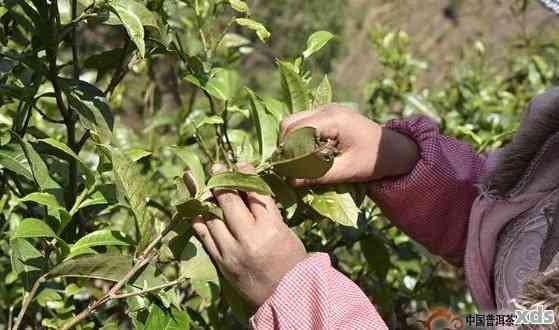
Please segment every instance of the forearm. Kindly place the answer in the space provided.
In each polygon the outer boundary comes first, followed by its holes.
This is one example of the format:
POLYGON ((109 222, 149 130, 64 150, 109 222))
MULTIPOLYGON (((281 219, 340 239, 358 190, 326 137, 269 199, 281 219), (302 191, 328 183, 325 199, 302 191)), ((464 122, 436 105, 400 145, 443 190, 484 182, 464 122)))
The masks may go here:
POLYGON ((293 269, 282 279, 272 295, 250 320, 251 329, 388 329, 373 306, 363 292, 350 280, 331 266, 328 255, 320 253, 311 255, 293 269))
POLYGON ((419 157, 409 174, 387 178, 369 183, 369 196, 382 208, 384 213, 401 229, 413 238, 427 247, 431 252, 441 255, 456 264, 461 264, 464 252, 469 215, 472 203, 478 193, 476 186, 484 169, 485 163, 483 157, 479 156, 466 144, 440 134, 436 125, 424 116, 406 120, 389 122, 385 129, 391 129, 407 136, 417 144, 419 157))

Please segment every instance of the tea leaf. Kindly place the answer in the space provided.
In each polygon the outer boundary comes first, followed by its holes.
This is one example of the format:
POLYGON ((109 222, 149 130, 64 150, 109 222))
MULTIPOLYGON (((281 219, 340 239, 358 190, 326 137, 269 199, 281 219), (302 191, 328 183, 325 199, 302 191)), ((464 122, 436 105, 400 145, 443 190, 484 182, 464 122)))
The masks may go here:
POLYGON ((295 213, 297 209, 298 205, 298 197, 296 191, 289 185, 277 175, 273 173, 267 173, 262 177, 270 187, 273 192, 275 200, 279 203, 281 209, 285 210, 287 219, 291 219, 295 213))
POLYGON ((303 53, 303 58, 307 58, 314 54, 326 45, 330 40, 334 38, 334 35, 329 32, 325 31, 317 31, 310 36, 307 41, 307 49, 303 53))
POLYGON ((50 177, 48 169, 45 163, 39 154, 35 150, 30 143, 24 140, 20 139, 20 143, 30 165, 33 176, 35 181, 42 190, 56 189, 61 187, 57 183, 50 177))
POLYGON ((288 134, 279 148, 274 154, 272 158, 273 170, 279 175, 292 178, 318 178, 326 174, 333 164, 334 159, 333 155, 329 155, 330 151, 323 146, 317 145, 316 140, 316 129, 311 127, 303 127, 288 134))
POLYGON ((271 157, 276 148, 276 144, 278 135, 278 130, 279 124, 274 117, 268 113, 256 96, 251 90, 247 88, 247 91, 249 95, 251 114, 257 132, 259 145, 259 150, 261 158, 260 160, 261 164, 271 157))
POLYGON ((80 159, 78 155, 65 144, 57 140, 50 138, 42 139, 37 141, 40 143, 44 143, 62 152, 78 161, 78 165, 79 164, 87 179, 86 182, 86 187, 90 187, 94 184, 95 180, 94 174, 88 166, 80 159))
POLYGON ((337 187, 336 190, 328 190, 324 188, 314 190, 303 197, 303 201, 313 208, 316 211, 323 216, 335 222, 345 226, 349 226, 357 228, 357 222, 359 214, 359 209, 356 205, 349 191, 343 187, 337 187))
POLYGON ((122 232, 109 230, 107 229, 104 229, 95 231, 84 236, 71 246, 70 253, 74 253, 78 250, 83 250, 87 248, 98 246, 105 246, 109 245, 118 246, 126 246, 130 245, 130 240, 122 232))
POLYGON ((217 188, 238 190, 246 192, 255 192, 264 195, 271 195, 273 194, 270 188, 262 178, 254 174, 246 174, 238 172, 222 172, 210 178, 207 184, 207 189, 213 189, 217 188))
POLYGON ((219 282, 217 270, 213 264, 209 256, 205 251, 201 243, 193 236, 180 255, 180 274, 194 281, 212 282, 218 284, 219 282))
POLYGON ((38 192, 34 192, 20 199, 20 202, 34 202, 39 204, 44 205, 54 210, 63 209, 63 208, 59 203, 55 196, 49 193, 38 192))
POLYGON ((128 34, 133 43, 135 44, 141 58, 144 58, 145 54, 144 29, 142 22, 142 18, 145 19, 150 16, 139 17, 147 10, 143 5, 132 0, 119 0, 117 1, 109 1, 108 4, 113 9, 120 19, 128 34))
POLYGON ((98 255, 88 256, 84 256, 74 259, 67 260, 56 266, 49 272, 49 276, 77 277, 94 278, 117 282, 122 279, 125 275, 133 266, 133 257, 128 255, 121 255, 99 254, 98 255))
POLYGON ((170 330, 190 330, 190 319, 187 312, 179 310, 174 307, 164 310, 156 304, 151 304, 149 311, 149 315, 146 321, 145 325, 145 329, 170 330))
POLYGON ((228 0, 229 3, 232 8, 237 11, 241 13, 249 13, 249 8, 245 1, 239 0, 228 0))
POLYGON ((203 87, 209 94, 219 99, 224 101, 233 99, 236 95, 235 91, 236 91, 239 81, 239 77, 237 73, 231 70, 227 70, 222 68, 214 68, 210 74, 210 77, 206 84, 203 87))
POLYGON ((134 214, 139 232, 137 233, 139 237, 137 241, 141 242, 140 247, 149 241, 150 231, 146 232, 144 227, 149 223, 150 219, 146 216, 147 204, 145 189, 148 185, 147 179, 141 174, 141 165, 130 160, 119 150, 113 149, 112 154, 113 174, 117 189, 120 193, 130 205, 130 209, 134 214))
POLYGON ((30 167, 22 147, 16 144, 8 144, 0 148, 0 168, 5 168, 17 174, 22 176, 31 181, 35 181, 30 167))
POLYGON ((70 104, 80 117, 80 121, 85 128, 90 130, 94 141, 101 144, 110 144, 112 140, 112 136, 113 116, 109 109, 107 102, 102 92, 96 87, 86 82, 82 81, 66 79, 60 79, 70 104))
POLYGON ((21 223, 17 226, 12 238, 35 238, 39 237, 50 238, 57 238, 57 236, 53 230, 43 221, 38 219, 28 218, 21 221, 21 223))
POLYGON ((290 65, 281 61, 277 62, 280 71, 282 82, 282 88, 291 113, 294 113, 308 110, 310 104, 308 94, 308 90, 306 84, 297 72, 296 73, 290 65))
POLYGON ((327 76, 325 75, 322 81, 315 91, 314 96, 313 94, 314 98, 313 107, 315 108, 324 105, 332 103, 332 88, 327 76))
POLYGON ((264 25, 251 19, 243 18, 238 18, 234 21, 239 25, 248 28, 256 32, 259 39, 263 42, 265 42, 271 35, 264 25))

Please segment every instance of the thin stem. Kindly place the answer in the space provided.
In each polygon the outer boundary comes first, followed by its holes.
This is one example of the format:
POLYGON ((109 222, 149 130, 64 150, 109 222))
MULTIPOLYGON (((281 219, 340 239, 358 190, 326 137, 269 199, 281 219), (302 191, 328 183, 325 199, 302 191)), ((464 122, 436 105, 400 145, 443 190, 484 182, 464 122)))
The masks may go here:
POLYGON ((227 128, 228 130, 228 101, 225 101, 223 117, 224 122, 222 126, 223 131, 223 135, 228 149, 228 153, 229 153, 234 163, 237 163, 237 158, 233 147, 228 135, 227 128))
MULTIPOLYGON (((230 156, 226 150, 227 150, 224 144, 224 140, 223 131, 222 125, 215 127, 215 131, 217 138, 217 144, 218 148, 217 149, 221 152, 228 167, 231 167, 232 165, 230 161, 230 156)), ((215 104, 212 97, 211 96, 207 91, 204 91, 204 94, 208 100, 210 108, 210 111, 212 115, 217 115, 216 109, 215 108, 215 104)))
POLYGON ((131 297, 141 295, 155 291, 161 290, 166 288, 174 286, 179 284, 187 278, 181 278, 174 281, 165 284, 135 292, 126 293, 122 294, 116 294, 111 296, 111 299, 122 299, 131 297))
POLYGON ((166 207, 157 201, 152 199, 149 199, 147 203, 147 206, 152 207, 162 212, 166 216, 170 219, 172 219, 173 215, 166 207))
POLYGON ((128 52, 130 47, 130 41, 126 38, 125 44, 123 48, 123 53, 118 67, 114 71, 109 84, 104 92, 105 97, 106 96, 112 93, 117 86, 122 80, 126 74, 128 70, 128 64, 127 60, 128 56, 128 52))
POLYGON ((25 114, 26 114, 24 122, 21 129, 19 133, 19 135, 23 137, 24 136, 26 131, 29 124, 30 119, 32 115, 32 111, 33 107, 32 108, 32 103, 26 103, 26 107, 25 114))
POLYGON ((107 302, 111 300, 121 288, 145 266, 153 260, 157 254, 157 252, 153 251, 161 242, 164 237, 173 229, 177 222, 171 222, 155 239, 151 244, 147 246, 139 257, 137 263, 125 274, 123 278, 114 285, 104 296, 100 298, 77 315, 64 325, 61 330, 69 330, 87 318, 96 310, 107 302))
POLYGON ((213 53, 217 52, 217 49, 227 34, 227 33, 232 25, 235 21, 235 18, 232 18, 227 24, 219 38, 216 41, 212 48, 211 52, 213 53))
POLYGON ((31 302, 34 297, 36 294, 40 286, 45 280, 48 275, 48 273, 47 273, 38 278, 34 283, 31 290, 27 296, 25 298, 22 304, 22 307, 14 324, 13 329, 13 330, 17 330, 19 327, 31 302))
POLYGON ((79 154, 79 152, 80 152, 87 141, 91 136, 91 134, 90 130, 86 130, 86 131, 82 136, 78 142, 76 148, 76 153, 79 154))
POLYGON ((8 325, 8 329, 12 329, 13 316, 13 312, 14 308, 13 306, 10 306, 9 310, 8 325))
POLYGON ((63 124, 65 123, 64 120, 58 120, 50 117, 43 112, 40 108, 35 105, 34 108, 42 117, 44 119, 47 121, 52 123, 63 124))

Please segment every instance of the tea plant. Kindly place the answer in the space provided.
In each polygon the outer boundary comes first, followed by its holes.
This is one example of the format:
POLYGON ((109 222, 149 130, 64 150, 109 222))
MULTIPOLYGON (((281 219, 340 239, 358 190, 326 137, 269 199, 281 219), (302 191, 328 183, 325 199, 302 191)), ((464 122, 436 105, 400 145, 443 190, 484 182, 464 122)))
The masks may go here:
MULTIPOLYGON (((3 287, 4 303, 11 300, 6 324, 14 329, 28 325, 61 329, 109 327, 128 323, 138 328, 206 326, 220 324, 227 315, 218 291, 236 308, 242 304, 236 293, 226 286, 190 229, 190 219, 200 216, 222 216, 219 208, 206 197, 212 188, 229 188, 275 195, 287 220, 295 225, 305 222, 316 223, 326 218, 350 227, 358 223, 357 190, 349 186, 295 191, 284 180, 290 177, 319 177, 331 167, 336 150, 331 142, 318 140, 313 128, 300 129, 278 142, 279 122, 288 114, 312 109, 332 101, 331 85, 326 77, 315 86, 307 67, 307 60, 335 36, 323 30, 310 35, 306 49, 293 60, 276 60, 284 93, 281 99, 260 96, 241 86, 237 63, 251 43, 233 31, 239 28, 252 30, 263 43, 271 35, 264 25, 252 19, 249 6, 241 0, 220 1, 208 0, 144 3, 132 0, 50 2, 38 1, 5 1, 2 10, 1 142, 0 165, 2 197, 3 251, 12 261, 1 265, 7 279, 3 287), (124 127, 113 109, 119 107, 119 88, 131 69, 152 64, 164 55, 177 63, 176 75, 192 89, 189 105, 171 114, 157 112, 154 105, 159 97, 153 87, 145 93, 151 117, 144 136, 136 136, 124 127), (99 25, 127 33, 121 47, 87 46, 98 49, 86 58, 80 53, 90 41, 82 33, 99 25), (236 171, 238 162, 252 162, 258 174, 243 174, 236 171), (230 170, 212 177, 206 170, 216 163, 225 163, 230 170), (189 168, 190 187, 184 184, 182 172, 189 168), (159 141, 158 133, 169 132, 159 141)), ((242 318, 243 311, 235 311, 242 318)))

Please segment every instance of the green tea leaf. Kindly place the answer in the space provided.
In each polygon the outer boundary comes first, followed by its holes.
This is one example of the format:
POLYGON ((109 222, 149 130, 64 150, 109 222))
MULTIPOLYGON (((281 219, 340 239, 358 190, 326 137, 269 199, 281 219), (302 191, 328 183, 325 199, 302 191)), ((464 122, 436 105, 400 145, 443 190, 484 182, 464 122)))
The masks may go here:
POLYGON ((193 236, 180 255, 180 274, 194 281, 211 282, 218 284, 219 280, 217 270, 213 264, 210 257, 205 251, 201 243, 193 236))
POLYGON ((84 68, 92 69, 96 69, 98 71, 97 76, 98 81, 107 73, 111 70, 118 68, 121 64, 123 56, 125 56, 125 48, 116 48, 109 50, 96 54, 92 55, 84 61, 84 68))
POLYGON ((239 78, 238 74, 234 71, 221 68, 216 68, 211 71, 209 79, 203 87, 209 94, 215 97, 220 100, 224 101, 233 99, 236 95, 237 87, 239 83, 239 78))
POLYGON ((77 154, 73 151, 65 144, 57 140, 50 138, 42 139, 37 141, 40 143, 44 143, 62 152, 78 161, 80 167, 87 178, 86 183, 86 187, 90 187, 94 184, 95 180, 94 174, 88 166, 81 160, 77 154))
POLYGON ((284 103, 274 98, 270 97, 264 97, 263 96, 262 101, 266 108, 268 112, 272 114, 278 123, 280 122, 289 115, 290 111, 289 112, 289 107, 284 103))
POLYGON ((262 177, 270 187, 273 192, 274 198, 280 205, 280 209, 285 210, 286 214, 285 215, 287 219, 291 219, 295 213, 297 209, 298 205, 298 196, 295 190, 288 184, 278 176, 273 173, 267 173, 262 177))
POLYGON ((55 196, 49 193, 35 192, 34 192, 20 199, 20 202, 34 202, 39 204, 44 205, 54 210, 62 209, 64 208, 60 205, 55 196))
POLYGON ((190 329, 190 319, 187 312, 178 309, 174 307, 164 310, 160 308, 157 304, 152 304, 150 307, 148 319, 146 320, 145 327, 146 329, 169 330, 186 330, 190 329))
POLYGON ((315 91, 314 95, 313 108, 314 108, 332 103, 332 88, 327 76, 325 75, 322 81, 315 91))
POLYGON ((326 45, 330 40, 334 38, 334 35, 329 32, 325 31, 317 31, 310 36, 307 41, 307 47, 303 54, 303 58, 307 58, 318 51, 326 45))
POLYGON ((70 250, 69 254, 65 257, 64 261, 74 258, 78 256, 89 255, 94 255, 98 254, 97 251, 94 250, 86 247, 87 248, 79 249, 70 249, 70 250))
POLYGON ((335 222, 345 226, 349 226, 357 228, 357 224, 359 213, 359 209, 352 198, 351 194, 346 187, 340 186, 335 190, 331 190, 324 188, 316 189, 304 196, 303 201, 310 206, 321 215, 335 222))
POLYGON ((130 208, 134 215, 140 231, 137 235, 141 235, 141 241, 145 244, 149 239, 149 233, 142 230, 150 219, 146 215, 147 206, 146 191, 148 184, 147 179, 141 174, 141 165, 132 161, 125 156, 122 152, 117 149, 113 149, 112 153, 113 175, 118 191, 129 204, 130 208))
POLYGON ((308 87, 299 74, 293 70, 292 66, 285 62, 279 61, 277 63, 281 75, 283 94, 284 92, 285 97, 291 113, 294 113, 309 110, 310 104, 308 93, 308 87))
POLYGON ((130 246, 130 239, 125 236, 122 232, 109 230, 107 229, 103 229, 92 232, 81 238, 74 244, 72 246, 69 253, 75 253, 76 250, 84 250, 82 249, 98 246, 105 246, 109 245, 118 246, 130 246))
POLYGON ((178 214, 175 216, 182 220, 191 220, 196 217, 209 217, 214 218, 223 219, 223 212, 221 208, 211 202, 202 202, 197 199, 189 199, 182 201, 175 204, 178 214))
POLYGON ((97 254, 99 255, 88 256, 84 256, 74 259, 67 260, 56 266, 49 272, 49 276, 77 277, 94 278, 117 282, 123 278, 133 265, 133 257, 128 255, 97 254))
POLYGON ((34 177, 24 152, 21 146, 16 144, 8 144, 0 148, 0 168, 5 168, 17 174, 22 176, 31 181, 34 181, 34 177))
POLYGON ((11 261, 12 269, 22 280, 26 288, 30 288, 34 281, 43 271, 46 267, 47 263, 44 257, 28 240, 21 238, 17 238, 10 240, 11 261))
POLYGON ((45 163, 39 154, 35 150, 30 143, 24 140, 20 139, 20 143, 30 165, 33 175, 35 181, 42 190, 46 190, 60 188, 60 186, 50 177, 48 169, 45 163))
POLYGON ((260 101, 252 91, 247 88, 247 91, 249 95, 251 114, 257 133, 259 145, 259 150, 261 157, 260 162, 262 163, 269 159, 275 150, 278 136, 279 124, 273 116, 267 112, 260 101))
POLYGON ((224 189, 233 189, 248 192, 255 192, 264 195, 272 195, 272 191, 265 181, 257 175, 253 174, 246 174, 238 172, 222 172, 210 178, 207 184, 207 189, 223 188, 224 189))
POLYGON ((152 155, 152 152, 139 148, 132 148, 125 151, 126 156, 132 160, 133 162, 137 162, 139 160, 149 156, 152 155))
POLYGON ((243 18, 238 18, 234 21, 239 25, 245 27, 252 30, 256 32, 257 35, 262 42, 265 42, 271 35, 264 25, 251 19, 243 18))
POLYGON ((28 218, 21 221, 21 223, 17 226, 12 238, 35 238, 39 237, 50 238, 57 238, 57 236, 53 230, 43 221, 38 219, 28 218))
POLYGON ((150 11, 146 9, 143 5, 133 0, 116 0, 114 1, 109 1, 108 4, 113 9, 120 19, 127 32, 130 39, 135 44, 141 58, 145 58, 145 48, 144 33, 143 20, 149 21, 153 16, 150 11), (149 16, 144 14, 149 13, 149 16))
POLYGON ((316 144, 316 129, 311 127, 303 127, 288 134, 272 158, 273 170, 279 175, 292 178, 318 178, 326 174, 333 164, 334 160, 334 150, 330 148, 327 144, 322 145, 316 144))
POLYGON ((238 12, 243 13, 249 13, 249 8, 245 1, 239 0, 228 0, 229 3, 232 8, 238 12))
POLYGON ((95 86, 83 81, 67 79, 59 79, 62 85, 68 98, 70 104, 80 117, 80 121, 85 128, 89 129, 94 141, 100 144, 106 145, 111 143, 112 139, 113 115, 110 110, 105 97, 101 91, 95 86))

